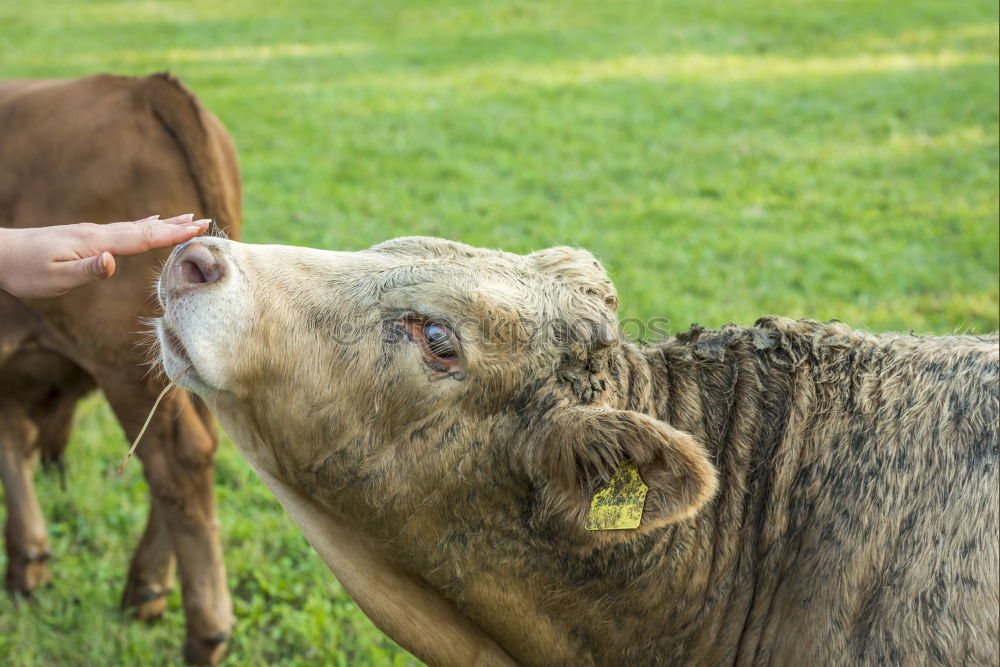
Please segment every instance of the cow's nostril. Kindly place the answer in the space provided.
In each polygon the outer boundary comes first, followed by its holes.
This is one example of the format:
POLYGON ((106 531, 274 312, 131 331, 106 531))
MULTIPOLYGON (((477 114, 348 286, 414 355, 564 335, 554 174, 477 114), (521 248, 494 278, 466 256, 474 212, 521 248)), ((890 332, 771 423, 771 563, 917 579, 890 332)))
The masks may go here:
POLYGON ((194 261, 186 260, 181 263, 181 268, 182 274, 186 282, 193 283, 204 283, 208 281, 202 271, 194 261))
POLYGON ((218 260, 213 252, 204 244, 197 242, 190 242, 179 249, 176 261, 177 268, 175 273, 181 285, 194 285, 210 283, 217 281, 225 275, 225 265, 223 261, 218 260))

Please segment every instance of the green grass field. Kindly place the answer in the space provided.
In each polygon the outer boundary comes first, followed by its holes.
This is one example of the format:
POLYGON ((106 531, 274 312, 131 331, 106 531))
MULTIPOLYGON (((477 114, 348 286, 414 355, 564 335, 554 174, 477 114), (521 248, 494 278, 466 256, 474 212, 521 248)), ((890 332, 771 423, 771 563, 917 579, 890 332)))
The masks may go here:
MULTIPOLYGON (((521 252, 563 243, 589 247, 606 263, 618 285, 624 318, 668 317, 674 328, 751 321, 764 314, 840 319, 863 328, 940 333, 993 331, 998 325, 998 15, 995 1, 769 0, 717 3, 615 0, 436 2, 421 0, 382 2, 92 2, 0 0, 0 76, 67 77, 102 71, 139 74, 170 68, 227 124, 240 149, 245 185, 245 239, 354 250, 400 234, 428 234, 521 252)), ((101 398, 84 402, 68 457, 68 493, 52 475, 40 478, 39 491, 53 538, 55 583, 28 605, 0 600, 0 657, 12 665, 178 664, 184 625, 177 593, 163 622, 150 627, 125 621, 116 610, 128 557, 144 523, 145 489, 138 466, 119 478, 111 471, 127 445, 101 398)), ((414 660, 379 633, 357 610, 227 441, 218 455, 218 491, 227 564, 239 622, 226 664, 412 664, 414 660)))

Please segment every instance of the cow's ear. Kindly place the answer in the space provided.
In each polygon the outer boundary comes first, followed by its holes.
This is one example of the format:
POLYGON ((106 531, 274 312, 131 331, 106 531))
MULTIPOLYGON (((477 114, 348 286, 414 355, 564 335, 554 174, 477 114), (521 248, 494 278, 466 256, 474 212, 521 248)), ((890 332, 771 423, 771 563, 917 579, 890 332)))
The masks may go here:
POLYGON ((576 406, 555 410, 545 435, 534 444, 531 458, 535 472, 543 475, 541 515, 560 515, 572 524, 588 531, 622 532, 655 528, 693 516, 714 495, 717 485, 717 474, 704 449, 691 435, 639 412, 576 406))

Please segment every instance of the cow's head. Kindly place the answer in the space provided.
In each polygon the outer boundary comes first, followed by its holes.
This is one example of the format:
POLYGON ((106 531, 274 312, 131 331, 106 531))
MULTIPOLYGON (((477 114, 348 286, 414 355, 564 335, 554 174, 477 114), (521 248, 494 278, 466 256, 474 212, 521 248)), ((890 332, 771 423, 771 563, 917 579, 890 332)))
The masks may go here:
POLYGON ((159 281, 159 293, 165 313, 157 325, 166 370, 182 384, 208 401, 251 464, 269 480, 315 500, 401 551, 394 555, 416 570, 441 567, 449 558, 443 545, 453 531, 490 529, 491 516, 530 543, 557 541, 571 549, 624 540, 692 515, 715 489, 715 471, 698 442, 664 422, 628 408, 629 364, 616 322, 617 295, 604 270, 589 252, 560 246, 523 256, 432 238, 410 237, 389 241, 360 252, 334 252, 292 247, 246 245, 218 239, 200 239, 176 250, 159 281), (638 529, 590 531, 585 526, 593 495, 606 486, 622 465, 634 465, 648 489, 638 529))

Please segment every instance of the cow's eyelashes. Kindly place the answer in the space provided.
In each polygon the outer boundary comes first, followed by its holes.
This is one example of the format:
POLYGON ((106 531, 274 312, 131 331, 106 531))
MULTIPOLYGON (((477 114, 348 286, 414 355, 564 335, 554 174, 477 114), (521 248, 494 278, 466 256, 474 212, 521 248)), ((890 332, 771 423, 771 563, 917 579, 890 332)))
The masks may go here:
POLYGON ((417 343, 426 362, 436 369, 447 372, 457 371, 461 362, 461 357, 456 338, 452 331, 445 325, 439 322, 416 318, 404 320, 404 325, 409 337, 413 342, 417 343))

